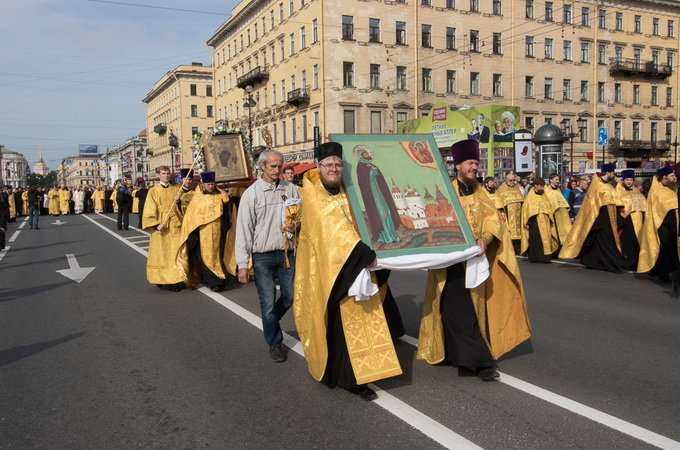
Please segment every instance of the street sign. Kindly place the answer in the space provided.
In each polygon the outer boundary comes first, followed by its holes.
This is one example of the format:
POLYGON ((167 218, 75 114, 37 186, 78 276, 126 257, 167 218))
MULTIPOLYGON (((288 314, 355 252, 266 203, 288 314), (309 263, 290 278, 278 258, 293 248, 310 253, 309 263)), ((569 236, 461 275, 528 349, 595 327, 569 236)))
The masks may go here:
POLYGON ((598 146, 605 146, 609 144, 608 133, 608 128, 606 127, 599 127, 598 130, 598 146))

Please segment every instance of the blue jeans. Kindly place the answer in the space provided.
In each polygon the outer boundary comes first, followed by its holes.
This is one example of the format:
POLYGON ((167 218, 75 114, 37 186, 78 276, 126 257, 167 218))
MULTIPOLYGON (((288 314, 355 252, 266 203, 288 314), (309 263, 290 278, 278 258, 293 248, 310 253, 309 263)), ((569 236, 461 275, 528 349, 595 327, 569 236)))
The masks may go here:
POLYGON ((283 341, 283 337, 279 322, 292 305, 293 301, 293 290, 295 266, 295 256, 293 252, 287 252, 290 263, 290 268, 285 268, 284 250, 261 253, 253 253, 252 258, 256 285, 260 302, 264 336, 265 340, 270 346, 279 344, 283 341), (277 277, 280 285, 280 296, 276 299, 275 277, 277 277))
POLYGON ((32 227, 38 227, 39 215, 39 207, 31 206, 30 205, 28 209, 29 217, 29 226, 32 227))

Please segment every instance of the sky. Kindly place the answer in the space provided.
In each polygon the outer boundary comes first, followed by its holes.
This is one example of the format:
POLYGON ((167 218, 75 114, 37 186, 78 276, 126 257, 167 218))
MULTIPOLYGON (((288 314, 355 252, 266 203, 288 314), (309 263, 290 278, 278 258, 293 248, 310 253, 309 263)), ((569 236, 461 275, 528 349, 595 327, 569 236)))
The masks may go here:
POLYGON ((146 126, 143 99, 161 77, 181 64, 200 62, 207 66, 211 63, 210 48, 204 44, 228 18, 238 2, 234 0, 28 0, 18 1, 2 0, 0 51, 0 145, 25 155, 32 170, 42 147, 43 158, 50 170, 55 170, 62 159, 78 154, 78 144, 98 144, 100 153, 139 134, 146 126))

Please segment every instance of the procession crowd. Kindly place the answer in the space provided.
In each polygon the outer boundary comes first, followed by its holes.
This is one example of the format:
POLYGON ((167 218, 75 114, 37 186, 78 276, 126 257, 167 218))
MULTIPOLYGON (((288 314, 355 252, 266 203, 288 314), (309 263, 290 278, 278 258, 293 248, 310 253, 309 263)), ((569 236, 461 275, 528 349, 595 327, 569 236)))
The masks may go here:
MULTIPOLYGON (((172 184, 170 168, 158 167, 159 183, 132 190, 125 184, 115 189, 83 188, 42 192, 44 213, 57 214, 119 211, 118 229, 128 229, 123 211, 139 212, 140 227, 150 233, 146 279, 162 290, 179 291, 202 284, 216 293, 227 287, 231 277, 247 284, 253 277, 260 303, 264 336, 272 361, 283 362, 287 357, 279 322, 292 306, 311 377, 331 388, 342 387, 368 401, 378 397, 366 384, 402 373, 393 341, 405 332, 388 282, 390 271, 358 234, 343 183, 343 146, 331 142, 320 145, 316 151, 317 167, 304 173, 302 188, 293 182, 293 169, 283 166, 283 154, 267 149, 257 159, 262 175, 253 184, 223 188, 217 185, 214 172, 203 172, 198 176, 183 168, 178 184, 172 184)), ((637 187, 631 171, 623 171, 617 183, 614 165, 604 164, 599 174, 571 180, 563 192, 558 174, 525 181, 510 173, 498 186, 493 178, 477 180, 480 154, 477 140, 463 140, 450 147, 456 173, 451 182, 477 246, 467 256, 452 255, 445 266, 428 267, 416 358, 430 364, 449 363, 463 375, 475 375, 485 382, 497 379, 496 360, 532 336, 517 255, 527 255, 529 262, 549 263, 552 258, 577 259, 587 268, 619 273, 629 269, 649 273, 671 283, 676 297, 680 290, 680 263, 678 259, 678 199, 674 167, 661 168, 644 193, 637 187)), ((398 229, 401 223, 390 223, 389 200, 380 197, 380 170, 367 159, 370 170, 365 172, 381 213, 377 233, 389 226, 398 229)), ((29 191, 27 201, 30 208, 35 195, 29 191)), ((13 205, 18 212, 16 192, 13 205)))

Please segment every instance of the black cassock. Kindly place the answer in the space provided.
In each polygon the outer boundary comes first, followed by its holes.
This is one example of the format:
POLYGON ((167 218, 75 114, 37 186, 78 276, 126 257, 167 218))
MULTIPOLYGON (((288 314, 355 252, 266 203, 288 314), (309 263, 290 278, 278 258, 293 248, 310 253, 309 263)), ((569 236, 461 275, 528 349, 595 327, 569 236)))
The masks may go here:
MULTIPOLYGON (((582 251, 581 263, 585 266, 591 269, 609 270, 616 269, 627 269, 631 266, 632 261, 624 256, 617 248, 615 238, 612 232, 608 204, 601 207, 597 218, 593 224, 585 241, 582 251)), ((623 225, 623 220, 617 213, 617 229, 623 225)))
POLYGON ((650 272, 650 275, 655 275, 662 281, 670 281, 670 274, 680 270, 680 263, 677 246, 678 232, 675 214, 677 210, 673 209, 667 213, 667 214, 658 230, 658 234, 660 242, 659 254, 656 262, 653 268, 650 272))

